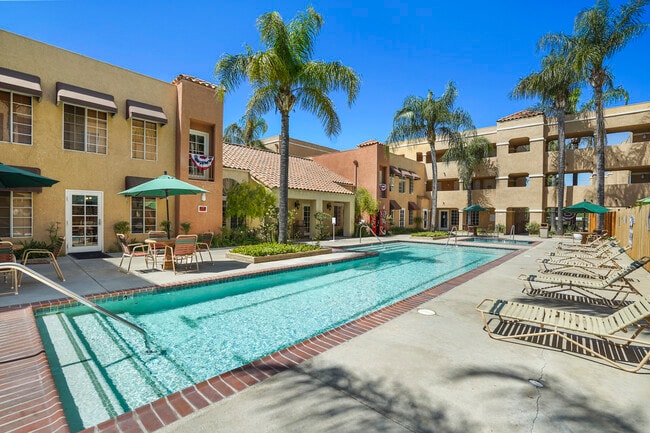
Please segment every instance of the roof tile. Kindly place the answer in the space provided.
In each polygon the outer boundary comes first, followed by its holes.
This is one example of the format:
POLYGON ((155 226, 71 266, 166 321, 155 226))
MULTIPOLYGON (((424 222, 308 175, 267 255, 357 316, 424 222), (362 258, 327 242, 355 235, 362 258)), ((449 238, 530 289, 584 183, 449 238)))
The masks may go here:
MULTIPOLYGON (((278 188, 280 181, 280 154, 275 152, 243 146, 224 143, 223 148, 223 166, 229 168, 249 171, 251 176, 268 188, 278 188)), ((353 193, 341 185, 353 185, 350 181, 309 159, 289 156, 289 189, 307 190, 314 191, 347 194, 353 193)))

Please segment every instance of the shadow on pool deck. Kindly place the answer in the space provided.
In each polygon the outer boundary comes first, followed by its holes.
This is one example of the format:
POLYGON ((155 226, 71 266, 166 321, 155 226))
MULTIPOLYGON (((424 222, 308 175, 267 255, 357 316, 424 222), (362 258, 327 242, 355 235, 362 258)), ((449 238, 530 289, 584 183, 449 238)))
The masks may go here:
MULTIPOLYGON (((452 290, 424 303, 421 307, 436 311, 434 316, 421 316, 413 306, 396 317, 297 365, 273 373, 272 377, 211 404, 197 404, 190 395, 181 395, 172 414, 157 413, 150 405, 139 412, 138 425, 156 425, 149 431, 171 432, 345 432, 368 431, 405 432, 488 432, 492 431, 577 432, 607 431, 641 433, 650 422, 650 412, 646 404, 650 370, 647 365, 640 374, 625 373, 594 360, 548 347, 491 340, 482 328, 482 321, 473 307, 486 296, 534 303, 559 302, 527 297, 521 294, 520 273, 533 273, 537 268, 535 260, 554 247, 556 239, 549 239, 482 273, 479 277, 459 282, 452 290), (542 381, 544 388, 535 388, 528 379, 542 381)), ((228 264, 215 257, 215 270, 208 264, 201 266, 201 273, 175 276, 172 272, 133 273, 126 275, 117 271, 118 256, 95 264, 96 260, 75 261, 67 256, 60 261, 68 281, 63 285, 83 294, 94 294, 121 289, 179 282, 278 267, 277 263, 257 265, 228 264)), ((31 302, 60 297, 37 285, 27 286, 25 280, 19 296, 0 296, 0 305, 31 302)), ((94 431, 114 431, 125 418, 119 418, 94 431)), ((650 295, 650 275, 641 269, 641 285, 650 295)), ((358 240, 344 240, 337 244, 358 245, 358 240)), ((56 278, 52 270, 43 267, 45 276, 56 278)))

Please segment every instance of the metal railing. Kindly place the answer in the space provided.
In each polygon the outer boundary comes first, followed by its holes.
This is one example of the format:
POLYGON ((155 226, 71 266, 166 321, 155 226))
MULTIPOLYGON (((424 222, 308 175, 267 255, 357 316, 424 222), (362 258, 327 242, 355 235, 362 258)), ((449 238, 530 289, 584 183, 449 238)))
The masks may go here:
POLYGON ((511 226, 510 235, 511 239, 514 240, 515 234, 515 225, 513 225, 511 226))
POLYGON ((143 334, 147 350, 151 350, 151 343, 148 335, 144 329, 133 323, 123 318, 79 295, 69 290, 57 283, 22 264, 11 262, 7 262, 3 263, 0 263, 0 270, 11 269, 17 270, 54 289, 67 296, 99 313, 109 317, 143 334))
POLYGON ((379 241, 383 248, 384 246, 383 241, 377 236, 367 224, 363 223, 362 223, 360 224, 359 225, 359 241, 361 244, 361 230, 364 226, 365 227, 367 232, 371 234, 379 241))
POLYGON ((448 236, 446 244, 446 246, 448 246, 451 238, 453 235, 455 247, 456 246, 458 246, 457 241, 457 230, 458 230, 456 226, 452 226, 451 230, 448 232, 448 236))

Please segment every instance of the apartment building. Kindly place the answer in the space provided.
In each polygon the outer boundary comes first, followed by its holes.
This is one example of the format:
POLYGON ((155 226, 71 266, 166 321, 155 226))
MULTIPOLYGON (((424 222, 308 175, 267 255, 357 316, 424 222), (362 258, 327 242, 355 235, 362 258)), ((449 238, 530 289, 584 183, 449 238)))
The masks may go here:
POLYGON ((0 162, 34 171, 60 181, 49 189, 0 189, 0 237, 17 242, 30 239, 47 240, 49 227, 58 227, 58 234, 66 236, 66 252, 107 251, 115 244, 113 225, 120 221, 129 221, 133 236, 144 238, 149 230, 159 229, 165 217, 165 201, 152 198, 126 198, 118 192, 166 173, 210 191, 205 195, 170 197, 169 202, 172 231, 178 232, 180 223, 190 221, 193 232, 215 231, 222 226, 221 191, 222 104, 215 97, 215 85, 182 74, 169 83, 1 30, 0 31, 0 162), (199 168, 194 162, 197 155, 211 162, 199 168))
MULTIPOLYGON (((463 215, 462 209, 467 207, 467 190, 459 179, 457 164, 438 162, 438 202, 437 229, 446 230, 468 224, 488 228, 503 225, 507 231, 523 232, 527 222, 552 223, 557 207, 557 144, 558 134, 556 120, 547 118, 543 113, 524 110, 498 120, 494 126, 479 129, 477 133, 490 141, 493 149, 487 163, 479 168, 472 179, 472 202, 488 208, 488 212, 473 212, 463 215)), ((606 151, 605 206, 613 210, 633 206, 637 200, 650 195, 650 103, 646 102, 605 109, 605 125, 608 136, 606 151)), ((593 141, 595 126, 595 112, 569 117, 566 122, 565 206, 582 201, 596 201, 596 183, 593 141)), ((426 163, 427 180, 431 178, 431 157, 429 145, 423 141, 406 141, 390 147, 392 151, 407 158, 426 163)), ((440 161, 448 147, 447 141, 436 142, 436 160, 440 161)), ((430 179, 426 188, 429 195, 432 188, 430 179)))
POLYGON ((358 145, 355 149, 312 156, 313 160, 352 182, 355 188, 364 187, 379 203, 379 215, 365 215, 364 217, 376 234, 383 234, 391 227, 399 227, 414 228, 418 226, 427 229, 428 212, 430 200, 425 191, 425 168, 423 163, 398 155, 390 153, 384 144, 376 140, 370 140, 358 145))

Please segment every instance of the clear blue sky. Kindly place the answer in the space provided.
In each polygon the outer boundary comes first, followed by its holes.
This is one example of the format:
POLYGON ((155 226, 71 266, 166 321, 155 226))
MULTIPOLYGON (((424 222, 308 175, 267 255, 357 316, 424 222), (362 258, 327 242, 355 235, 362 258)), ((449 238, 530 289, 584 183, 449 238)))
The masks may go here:
MULTIPOLYGON (((536 50, 536 43, 543 34, 550 32, 571 33, 574 19, 580 10, 593 6, 594 0, 496 1, 354 1, 350 0, 208 1, 98 1, 94 0, 0 1, 0 27, 8 31, 169 82, 182 72, 214 83, 213 67, 222 55, 243 52, 245 44, 260 49, 256 18, 265 12, 277 10, 287 22, 310 4, 324 17, 324 25, 316 43, 314 58, 327 61, 339 61, 355 70, 362 78, 361 90, 355 104, 349 109, 343 95, 333 94, 342 124, 342 134, 332 139, 326 137, 319 121, 313 115, 298 111, 291 115, 291 137, 339 149, 349 149, 368 139, 384 140, 391 128, 393 115, 408 95, 424 96, 429 89, 439 96, 448 81, 453 80, 459 90, 457 105, 469 112, 477 127, 492 126, 500 118, 530 106, 534 101, 513 101, 507 96, 519 79, 538 69, 541 56, 536 50)), ((650 35, 649 31, 615 56, 611 62, 616 82, 630 92, 630 103, 650 101, 650 35)), ((243 113, 250 89, 244 85, 226 97, 224 125, 235 122, 243 113)), ((272 112, 265 116, 269 126, 268 135, 280 134, 279 116, 272 112)), ((650 22, 650 11, 646 11, 644 22, 650 22)), ((622 4, 620 0, 611 0, 613 6, 622 4)))

